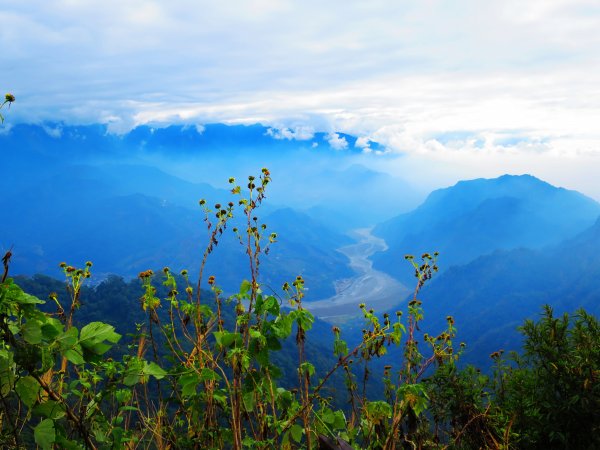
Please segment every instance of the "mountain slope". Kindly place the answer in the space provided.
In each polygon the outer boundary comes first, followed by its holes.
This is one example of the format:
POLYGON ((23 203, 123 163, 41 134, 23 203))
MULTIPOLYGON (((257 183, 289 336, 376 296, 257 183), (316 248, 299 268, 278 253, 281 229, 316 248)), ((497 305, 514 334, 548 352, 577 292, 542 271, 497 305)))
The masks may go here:
POLYGON ((459 182, 455 186, 434 191, 423 204, 413 211, 380 224, 375 228, 374 233, 385 239, 389 247, 387 251, 373 257, 375 267, 388 272, 404 281, 409 281, 410 276, 400 262, 404 255, 436 251, 440 252, 440 266, 445 269, 455 264, 464 264, 479 256, 496 250, 523 247, 537 248, 556 243, 573 236, 593 224, 600 214, 600 204, 577 192, 555 187, 529 175, 516 176, 507 175, 494 179, 479 179, 459 182))
POLYGON ((459 339, 468 343, 467 357, 471 360, 480 361, 497 349, 516 350, 520 344, 520 338, 515 330, 527 318, 536 318, 541 312, 541 305, 550 304, 557 313, 570 312, 582 307, 592 314, 600 315, 600 219, 591 227, 576 237, 555 246, 539 250, 523 249, 496 252, 476 259, 468 264, 450 268, 422 291, 421 296, 426 314, 425 328, 442 329, 447 315, 455 316, 459 339))

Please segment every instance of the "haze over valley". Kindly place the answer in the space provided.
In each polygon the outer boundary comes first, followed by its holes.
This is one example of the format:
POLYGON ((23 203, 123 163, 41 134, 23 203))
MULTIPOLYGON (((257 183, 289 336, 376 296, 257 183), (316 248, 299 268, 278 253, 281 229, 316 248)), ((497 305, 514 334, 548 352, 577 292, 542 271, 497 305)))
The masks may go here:
MULTIPOLYGON (((535 316, 541 303, 547 302, 565 311, 585 304, 591 312, 598 309, 593 286, 582 281, 570 287, 571 279, 591 280, 600 270, 600 260, 588 259, 578 272, 570 273, 577 251, 571 243, 593 239, 600 210, 598 202, 576 191, 556 187, 531 175, 504 175, 499 178, 464 180, 422 196, 420 187, 363 165, 364 152, 356 151, 339 152, 319 133, 304 141, 277 139, 270 127, 211 125, 204 128, 170 127, 165 129, 139 128, 125 135, 113 135, 100 125, 80 127, 52 125, 61 135, 49 133, 48 126, 18 125, 0 136, 6 162, 0 170, 3 192, 11 192, 4 202, 8 214, 2 223, 2 246, 14 253, 11 269, 16 274, 32 275, 38 273, 60 276, 59 261, 80 264, 89 259, 94 262, 94 284, 115 273, 128 279, 149 268, 197 271, 210 236, 198 200, 204 198, 209 206, 234 200, 226 179, 231 175, 241 181, 264 166, 271 167, 273 181, 258 214, 268 233, 277 232, 277 239, 260 266, 261 282, 269 292, 281 293, 281 286, 301 275, 305 281, 307 306, 324 321, 359 326, 362 314, 357 305, 362 302, 379 312, 394 311, 410 299, 416 280, 404 255, 438 251, 439 272, 422 295, 427 302, 431 296, 434 325, 440 327, 446 314, 456 315, 462 336, 470 343, 477 358, 498 346, 517 347, 516 327, 526 318, 535 316), (500 326, 487 325, 488 333, 478 338, 483 318, 506 317, 500 326), (562 289, 581 292, 580 297, 553 296, 562 289), (552 287, 564 279, 565 288, 552 287), (524 275, 527 281, 512 281, 524 275)), ((245 226, 240 214, 223 234, 208 261, 204 276, 213 275, 226 292, 233 293, 247 274, 247 255, 230 228, 245 226)), ((594 241, 576 247, 594 248, 594 241)), ((343 136, 349 142, 356 142, 352 136, 343 136)))

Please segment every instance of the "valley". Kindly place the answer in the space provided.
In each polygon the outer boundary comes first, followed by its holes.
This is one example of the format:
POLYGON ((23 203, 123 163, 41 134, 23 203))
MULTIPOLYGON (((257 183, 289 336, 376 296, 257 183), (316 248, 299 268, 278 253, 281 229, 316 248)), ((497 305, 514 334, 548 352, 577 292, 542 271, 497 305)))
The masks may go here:
MULTIPOLYGON (((357 239, 357 243, 341 247, 337 250, 349 259, 349 266, 356 271, 356 276, 335 281, 336 294, 328 298, 311 302, 306 307, 320 319, 333 323, 343 323, 360 317, 362 313, 358 307, 359 303, 365 303, 368 308, 373 308, 377 311, 383 311, 397 306, 412 290, 386 273, 373 268, 373 262, 368 258, 378 251, 383 251, 387 250, 387 245, 383 239, 373 235, 371 227, 353 230, 353 236, 357 239)), ((400 265, 404 260, 399 260, 400 265)))

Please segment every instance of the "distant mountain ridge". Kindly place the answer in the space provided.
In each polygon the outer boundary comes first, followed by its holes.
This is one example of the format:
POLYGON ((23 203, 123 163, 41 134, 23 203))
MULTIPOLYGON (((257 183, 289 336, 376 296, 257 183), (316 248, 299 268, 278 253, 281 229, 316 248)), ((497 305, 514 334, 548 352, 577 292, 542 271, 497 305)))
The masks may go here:
POLYGON ((520 338, 515 330, 526 318, 533 319, 539 316, 542 304, 550 304, 558 315, 584 308, 590 313, 600 316, 600 219, 589 228, 578 235, 555 246, 539 249, 517 249, 506 251, 499 251, 478 258, 468 264, 452 267, 431 282, 421 293, 426 314, 426 327, 443 328, 446 315, 451 315, 455 318, 459 339, 468 342, 468 360, 481 362, 492 352, 500 349, 515 350, 520 346, 520 338))
POLYGON ((402 192, 392 203, 401 210, 412 207, 420 196, 405 180, 360 165, 365 144, 372 151, 384 150, 379 144, 342 133, 330 133, 285 128, 278 129, 258 124, 248 125, 208 124, 200 126, 174 125, 165 127, 139 126, 122 135, 110 134, 106 125, 67 125, 59 123, 19 124, 3 129, 0 135, 0 184, 17 191, 30 185, 32 180, 41 180, 54 173, 62 177, 74 177, 77 170, 102 170, 105 176, 96 178, 104 183, 104 189, 115 190, 120 195, 131 193, 131 189, 123 191, 124 184, 138 183, 137 191, 164 198, 186 207, 197 202, 197 197, 189 204, 191 188, 214 186, 225 186, 230 175, 239 177, 256 173, 266 166, 271 170, 274 182, 270 190, 269 203, 290 206, 308 213, 314 218, 345 232, 354 228, 368 226, 391 217, 390 201, 393 192, 402 192), (148 182, 150 168, 158 169, 156 184, 170 183, 170 196, 157 195, 153 184, 148 182), (164 179, 167 175, 179 178, 179 182, 164 179), (145 173, 138 175, 140 166, 146 166, 145 173), (130 171, 118 169, 129 165, 130 171), (115 181, 118 170, 121 178, 115 181))
POLYGON ((530 175, 506 175, 493 179, 479 179, 459 182, 454 186, 432 192, 423 204, 411 212, 398 216, 375 227, 374 234, 385 239, 389 247, 387 251, 376 254, 373 258, 375 267, 408 282, 411 278, 401 261, 405 254, 418 254, 436 251, 440 252, 440 265, 443 270, 455 264, 464 264, 480 256, 498 250, 506 250, 520 247, 539 248, 557 243, 574 236, 593 224, 600 214, 600 204, 578 192, 555 187, 530 175))

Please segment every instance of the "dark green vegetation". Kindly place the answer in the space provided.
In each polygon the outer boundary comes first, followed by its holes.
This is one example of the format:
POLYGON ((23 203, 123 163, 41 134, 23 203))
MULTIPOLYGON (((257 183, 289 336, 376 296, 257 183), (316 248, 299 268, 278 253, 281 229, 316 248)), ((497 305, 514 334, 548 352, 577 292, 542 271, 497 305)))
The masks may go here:
MULTIPOLYGON (((186 270, 176 276, 166 267, 160 275, 145 269, 133 283, 113 276, 93 288, 84 286, 92 268, 89 262, 82 270, 62 263, 67 288, 45 277, 9 279, 11 252, 6 253, 0 292, 0 411, 2 444, 7 447, 78 448, 337 448, 347 444, 355 448, 387 449, 420 448, 598 448, 600 432, 600 332, 598 320, 582 311, 558 317, 547 307, 539 321, 527 321, 521 329, 525 340, 522 352, 506 358, 499 352, 493 353, 489 377, 472 367, 460 368, 462 345, 456 345, 455 318, 444 315, 442 326, 428 326, 422 301, 425 286, 437 268, 437 254, 409 260, 416 285, 414 296, 404 310, 378 317, 363 304, 364 328, 356 345, 347 345, 343 331, 333 326, 329 358, 321 346, 308 344, 317 322, 304 304, 304 279, 298 275, 273 293, 259 282, 259 270, 273 256, 280 239, 256 215, 271 179, 265 168, 259 177, 249 177, 243 189, 230 179, 234 201, 213 206, 202 201, 209 237, 196 283, 192 283, 186 270), (225 297, 205 262, 213 257, 227 233, 240 240, 246 263, 246 278, 235 295, 225 297), (53 290, 46 303, 23 291, 19 284, 45 298, 48 287, 53 290), (382 382, 383 392, 373 395, 369 387, 374 380, 382 382), (201 280, 208 280, 210 292, 200 290, 201 280)), ((305 239, 313 238, 304 226, 305 239)))

